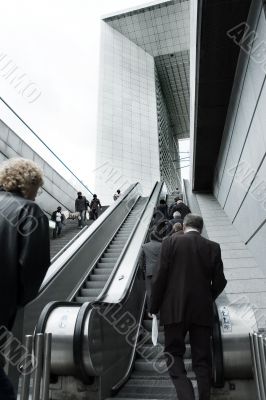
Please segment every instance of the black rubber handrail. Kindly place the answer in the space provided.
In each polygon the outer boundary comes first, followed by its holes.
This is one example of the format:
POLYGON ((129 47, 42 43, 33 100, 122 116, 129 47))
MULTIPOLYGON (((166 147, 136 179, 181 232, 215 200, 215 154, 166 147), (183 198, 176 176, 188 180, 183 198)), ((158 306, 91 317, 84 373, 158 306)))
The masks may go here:
MULTIPOLYGON (((138 227, 144 214, 157 187, 160 183, 156 182, 152 191, 138 219, 135 224, 133 229, 126 243, 124 248, 117 261, 107 282, 99 296, 98 295, 97 301, 102 301, 106 295, 107 292, 116 273, 119 267, 121 262, 125 255, 128 249, 138 227)), ((161 188, 162 190, 163 183, 161 183, 161 188)))
POLYGON ((112 388, 112 393, 113 395, 117 393, 120 389, 128 380, 133 370, 136 356, 137 349, 139 338, 140 330, 142 326, 141 323, 143 320, 144 313, 145 311, 146 299, 147 295, 145 294, 142 306, 141 314, 139 319, 140 323, 138 325, 137 334, 136 332, 134 346, 132 352, 130 361, 127 370, 125 374, 120 380, 120 381, 115 384, 112 388))
POLYGON ((83 350, 83 337, 84 327, 88 313, 92 310, 94 302, 88 302, 83 304, 82 304, 78 313, 77 317, 74 331, 73 344, 73 356, 78 378, 85 384, 92 384, 94 380, 94 377, 88 376, 84 363, 83 350))

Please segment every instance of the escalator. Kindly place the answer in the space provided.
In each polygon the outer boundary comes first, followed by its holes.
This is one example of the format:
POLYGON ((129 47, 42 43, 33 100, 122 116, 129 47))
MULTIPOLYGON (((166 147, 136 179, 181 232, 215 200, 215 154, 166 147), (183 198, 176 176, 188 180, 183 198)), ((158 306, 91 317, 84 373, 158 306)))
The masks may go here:
MULTIPOLYGON (((50 400, 59 400, 92 398, 96 400, 153 399, 165 399, 176 398, 175 390, 167 371, 164 350, 164 335, 161 328, 159 332, 158 345, 154 347, 151 340, 151 320, 147 318, 145 285, 142 267, 139 261, 142 243, 146 240, 154 208, 162 194, 162 189, 156 186, 149 200, 138 199, 131 211, 115 234, 89 275, 83 282, 82 286, 75 294, 72 302, 54 302, 47 305, 40 316, 35 333, 52 333, 52 346, 51 369, 53 380, 50 384, 50 400), (112 273, 105 267, 110 263, 113 267, 112 273), (117 248, 121 250, 123 245, 122 254, 117 252, 117 248), (143 201, 145 206, 141 207, 143 201)), ((215 321, 212 339, 213 369, 213 381, 212 400, 256 400, 256 391, 253 378, 251 355, 249 344, 249 330, 257 324, 254 311, 249 304, 228 304, 223 297, 214 307, 215 321), (242 313, 248 314, 248 319, 243 322, 242 313), (230 320, 230 329, 227 328, 230 320)), ((188 336, 186 342, 185 364, 188 375, 191 378, 197 400, 197 382, 192 369, 191 352, 188 336)))
POLYGON ((118 230, 97 262, 84 282, 83 286, 79 289, 77 294, 72 301, 79 303, 83 303, 95 300, 100 295, 112 273, 114 268, 120 257, 127 241, 130 236, 146 202, 146 198, 139 198, 134 206, 118 230))
MULTIPOLYGON (((147 199, 140 197, 140 184, 135 184, 130 186, 121 198, 111 206, 90 226, 80 232, 80 233, 59 256, 54 258, 40 289, 38 296, 24 308, 23 325, 23 335, 32 333, 42 309, 51 301, 63 301, 68 300, 87 301, 94 298, 107 281, 128 237, 136 222, 139 214, 147 199)), ((21 330, 21 320, 20 318, 16 332, 17 336, 20 337, 19 330, 21 330)))
MULTIPOLYGON (((141 243, 147 235, 154 208, 158 202, 162 191, 163 183, 156 183, 149 197, 145 198, 140 196, 139 184, 132 185, 124 195, 100 217, 91 227, 87 228, 83 235, 79 238, 57 259, 48 272, 40 289, 40 293, 36 299, 25 307, 23 324, 17 324, 19 329, 23 328, 23 334, 31 334, 34 329, 38 333, 35 327, 42 310, 44 309, 45 318, 40 317, 38 325, 42 329, 48 321, 48 314, 54 312, 55 304, 67 304, 71 311, 78 312, 82 309, 82 304, 85 306, 105 297, 108 292, 112 291, 112 283, 118 284, 121 289, 132 280, 132 276, 126 272, 120 274, 120 264, 129 255, 131 260, 136 257, 135 251, 133 258, 128 249, 136 236, 142 236, 141 243)), ((62 327, 69 327, 66 323, 68 310, 61 321, 57 320, 54 327, 59 327, 60 336, 63 332, 62 327)), ((16 388, 18 378, 16 370, 12 380, 16 388)), ((61 362, 62 354, 61 350, 59 356, 56 361, 61 362)), ((68 363, 63 363, 63 372, 68 363)), ((83 380, 85 374, 80 372, 83 380)), ((67 357, 67 350, 63 355, 67 357)), ((82 324, 83 318, 79 318, 82 324)), ((78 344, 80 341, 75 339, 78 344)))

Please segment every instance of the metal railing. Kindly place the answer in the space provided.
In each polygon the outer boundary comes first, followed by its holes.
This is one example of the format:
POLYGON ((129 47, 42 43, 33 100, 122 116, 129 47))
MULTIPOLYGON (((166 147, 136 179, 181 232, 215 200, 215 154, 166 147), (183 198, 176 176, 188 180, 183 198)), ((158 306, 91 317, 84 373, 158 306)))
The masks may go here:
POLYGON ((21 367, 22 379, 21 385, 20 400, 49 400, 50 367, 51 365, 51 357, 52 333, 46 333, 44 334, 38 334, 34 337, 31 335, 27 335, 25 339, 25 344, 28 354, 32 354, 31 361, 27 358, 21 367), (32 381, 32 389, 30 387, 32 381))
POLYGON ((266 330, 258 330, 260 331, 250 333, 249 338, 250 336, 250 342, 252 359, 254 374, 255 381, 258 395, 258 400, 266 400, 266 342, 266 330))

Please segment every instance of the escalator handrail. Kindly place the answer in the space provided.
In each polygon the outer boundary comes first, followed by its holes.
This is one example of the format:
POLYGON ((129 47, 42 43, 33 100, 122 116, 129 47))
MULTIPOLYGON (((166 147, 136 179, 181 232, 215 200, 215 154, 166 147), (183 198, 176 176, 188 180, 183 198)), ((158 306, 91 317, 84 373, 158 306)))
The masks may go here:
POLYGON ((186 185, 186 181, 187 180, 183 179, 183 189, 184 187, 183 196, 183 202, 188 205, 189 205, 188 202, 187 189, 186 185))
MULTIPOLYGON (((138 326, 137 332, 135 337, 135 341, 128 367, 125 374, 120 380, 120 381, 115 384, 112 388, 112 394, 114 394, 126 383, 129 378, 134 367, 134 363, 135 361, 138 343, 140 332, 142 325, 143 324, 139 323, 138 326)), ((142 306, 142 308, 139 321, 141 322, 143 319, 144 314, 145 310, 146 301, 147 295, 145 294, 142 306)))
POLYGON ((135 183, 130 186, 123 196, 122 196, 100 216, 98 220, 93 223, 89 228, 85 229, 82 235, 78 237, 76 241, 72 243, 72 245, 65 250, 63 254, 50 266, 39 290, 39 295, 62 270, 71 257, 73 257, 79 249, 92 235, 98 231, 107 218, 111 216, 120 204, 125 201, 128 196, 138 187, 139 183, 135 183))
MULTIPOLYGON (((135 227, 134 231, 130 237, 127 243, 127 245, 122 255, 117 271, 121 265, 121 263, 129 248, 135 235, 137 229, 142 221, 142 217, 143 217, 154 195, 154 193, 158 187, 159 186, 160 187, 158 197, 157 195, 156 203, 157 205, 158 200, 160 197, 164 183, 162 182, 156 182, 156 183, 147 201, 142 213, 141 212, 141 217, 135 227)), ((102 295, 97 300, 99 301, 106 302, 105 298, 112 283, 113 279, 115 275, 115 271, 112 275, 112 279, 110 279, 110 281, 109 285, 105 287, 106 289, 102 295)), ((123 302, 125 298, 126 298, 128 294, 128 290, 129 290, 131 286, 130 280, 126 287, 122 296, 119 300, 119 302, 123 302)), ((150 220, 147 224, 147 228, 146 233, 147 234, 149 228, 150 222, 150 220)), ((138 263, 135 259, 135 270, 138 263)))
MULTIPOLYGON (((123 377, 113 386, 112 391, 116 391, 127 381, 130 374, 134 365, 134 363, 136 352, 138 340, 137 335, 135 341, 132 351, 128 366, 123 377)), ((126 302, 130 295, 133 289, 135 279, 139 270, 137 266, 138 266, 138 260, 133 262, 135 263, 134 274, 130 280, 128 285, 120 302, 122 304, 126 302)), ((164 184, 161 182, 157 182, 154 187, 145 206, 145 209, 142 215, 144 214, 151 200, 158 185, 160 185, 160 189, 156 200, 156 204, 157 204, 163 189, 164 184)), ((111 304, 108 302, 104 301, 104 295, 102 295, 100 299, 99 295, 98 299, 90 303, 90 307, 100 307, 105 304, 111 304)), ((140 318, 138 322, 138 334, 141 327, 141 323, 144 310, 146 295, 144 297, 144 301, 140 318)), ((92 363, 90 367, 92 371, 95 371, 93 364, 92 363)), ((150 221, 146 223, 149 228, 150 221)), ((140 218, 137 225, 141 222, 141 218, 140 218)), ((127 249, 131 242, 131 239, 128 245, 127 249)), ((147 236, 148 228, 145 236, 147 236)), ((92 377, 94 373, 92 372, 92 377)), ((90 326, 90 321, 89 324, 90 326)))
POLYGON ((162 188, 163 184, 159 182, 156 182, 149 197, 146 202, 145 206, 141 212, 139 217, 136 222, 132 231, 117 261, 107 282, 102 291, 97 298, 97 301, 102 301, 106 295, 113 279, 118 270, 123 259, 130 245, 138 227, 141 222, 141 220, 146 211, 149 204, 157 187, 160 183, 162 188))

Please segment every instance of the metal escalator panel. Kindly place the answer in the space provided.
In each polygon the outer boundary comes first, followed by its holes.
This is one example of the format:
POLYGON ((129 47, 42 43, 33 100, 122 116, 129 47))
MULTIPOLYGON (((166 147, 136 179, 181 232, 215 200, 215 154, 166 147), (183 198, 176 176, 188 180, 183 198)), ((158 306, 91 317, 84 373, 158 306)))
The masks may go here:
POLYGON ((83 303, 95 300, 102 292, 113 270, 116 265, 123 250, 139 218, 147 200, 146 198, 139 198, 137 202, 115 235, 112 239, 93 269, 87 277, 78 293, 74 298, 74 302, 83 303))
MULTIPOLYGON (((34 330, 34 328, 42 311, 47 304, 52 301, 61 301, 70 300, 72 293, 79 289, 83 281, 95 264, 116 232, 119 227, 128 215, 139 197, 140 187, 138 183, 130 186, 123 196, 111 206, 89 227, 85 230, 83 234, 75 240, 69 248, 52 264, 47 273, 37 297, 25 307, 24 312, 23 334, 31 334, 34 330)), ((105 279, 104 275, 106 271, 102 270, 96 273, 92 280, 100 281, 105 279), (101 275, 99 278, 95 279, 95 275, 101 275)), ((120 244, 120 240, 116 243, 120 244)), ((135 217, 133 212, 132 217, 135 217)), ((124 238, 120 237, 121 241, 124 238)), ((122 234, 126 232, 122 231, 122 234)), ((22 328, 18 327, 18 330, 22 328)))
POLYGON ((145 294, 145 286, 143 276, 138 260, 142 245, 147 235, 154 208, 158 201, 162 187, 162 183, 157 183, 148 199, 140 198, 135 204, 113 236, 111 242, 107 243, 105 250, 95 262, 94 266, 84 277, 79 288, 73 292, 72 301, 54 302, 47 304, 40 315, 36 329, 36 333, 52 332, 53 336, 52 343, 52 350, 51 373, 62 377, 72 375, 86 382, 106 369, 111 376, 111 382, 115 383, 124 376, 124 372, 132 353, 132 346, 125 337, 118 335, 118 331, 127 327, 129 323, 133 325, 129 332, 132 336, 129 340, 135 342, 134 333, 139 327, 134 323, 140 320, 145 294), (115 301, 110 303, 111 309, 104 300, 108 291, 113 292, 117 284, 117 278, 119 283, 119 289, 116 294, 120 298, 126 292, 123 302, 123 307, 115 301), (113 325, 112 320, 108 321, 108 312, 113 321, 113 313, 115 313, 115 320, 119 325, 113 325), (129 314, 129 319, 124 320, 124 308, 129 314), (112 285, 115 280, 115 287, 112 285), (115 351, 110 351, 111 347, 115 351))

